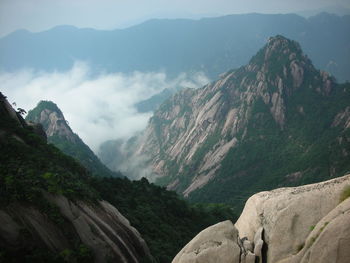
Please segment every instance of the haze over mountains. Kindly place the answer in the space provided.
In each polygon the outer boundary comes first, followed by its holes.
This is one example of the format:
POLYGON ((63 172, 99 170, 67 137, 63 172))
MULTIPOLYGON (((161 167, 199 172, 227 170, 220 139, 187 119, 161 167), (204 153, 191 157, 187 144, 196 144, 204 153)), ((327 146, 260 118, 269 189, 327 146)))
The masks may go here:
POLYGON ((76 60, 89 62, 95 70, 111 72, 156 71, 164 71, 171 76, 175 76, 182 72, 193 72, 202 71, 210 77, 216 79, 218 75, 226 71, 246 64, 250 58, 265 42, 268 37, 279 34, 298 41, 314 63, 316 67, 332 73, 340 82, 349 79, 350 71, 350 54, 348 49, 350 41, 349 31, 350 25, 350 16, 339 16, 323 13, 306 19, 293 14, 277 15, 254 14, 234 15, 196 20, 177 19, 171 20, 162 19, 149 21, 123 30, 104 31, 91 29, 80 29, 70 26, 59 26, 47 31, 36 33, 20 30, 0 39, 0 71, 14 71, 25 68, 31 68, 44 71, 70 69, 76 60))
MULTIPOLYGON (((72 26, 60 26, 38 33, 20 30, 0 39, 0 248, 0 262, 60 262, 207 263, 348 263, 350 246, 350 82, 350 15, 340 16, 323 13, 306 18, 293 14, 262 14, 252 13, 194 20, 184 19, 155 19, 121 30, 78 29, 72 26)), ((65 11, 74 12, 79 5, 106 9, 113 1, 69 1, 47 2, 43 0, 40 9, 69 6, 65 11)), ((0 3, 0 14, 14 7, 23 7, 21 0, 0 3)), ((210 2, 197 0, 204 5, 214 5, 223 8, 218 2, 230 5, 228 0, 210 2)), ((20 9, 12 19, 9 13, 0 18, 12 22, 20 18, 20 9)), ((26 6, 37 12, 36 0, 27 0, 26 6)), ((169 6, 184 5, 181 1, 168 1, 169 6)), ((311 6, 319 0, 311 0, 298 6, 311 6)), ((267 0, 260 5, 276 4, 278 0, 267 0)), ((196 2, 184 2, 186 11, 196 2)), ((36 18, 51 25, 54 19, 43 20, 36 18)))

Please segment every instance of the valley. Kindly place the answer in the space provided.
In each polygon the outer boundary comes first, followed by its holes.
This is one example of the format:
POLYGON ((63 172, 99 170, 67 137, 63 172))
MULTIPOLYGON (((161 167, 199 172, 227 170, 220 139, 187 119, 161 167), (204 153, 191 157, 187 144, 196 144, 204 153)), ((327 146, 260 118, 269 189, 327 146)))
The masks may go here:
POLYGON ((320 3, 299 3, 306 9, 297 13, 294 5, 280 12, 276 0, 266 0, 266 13, 257 2, 249 12, 234 11, 247 4, 239 1, 232 8, 232 2, 209 4, 208 0, 193 8, 194 3, 143 3, 137 0, 128 12, 122 13, 129 4, 110 1, 69 2, 32 4, 29 0, 25 6, 18 0, 0 3, 0 33, 13 26, 14 32, 0 37, 0 238, 0 263, 63 262, 170 263, 348 263, 350 258, 350 33, 350 9, 324 6, 320 3), (151 14, 140 16, 147 9, 152 10, 193 11, 176 19, 167 15, 148 20, 151 14), (141 23, 119 29, 114 25, 102 27, 102 21, 113 22, 136 14, 141 23), (338 10, 336 15, 325 12, 306 17, 300 15, 314 10, 338 10), (52 22, 60 18, 64 23, 52 22), (97 25, 90 29, 90 21, 97 25))

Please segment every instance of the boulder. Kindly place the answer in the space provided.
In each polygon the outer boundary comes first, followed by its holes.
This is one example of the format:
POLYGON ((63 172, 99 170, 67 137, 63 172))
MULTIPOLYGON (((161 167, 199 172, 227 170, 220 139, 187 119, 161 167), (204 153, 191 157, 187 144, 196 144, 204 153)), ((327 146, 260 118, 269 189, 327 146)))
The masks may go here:
POLYGON ((241 249, 238 243, 238 232, 231 221, 224 221, 208 228, 202 231, 187 244, 176 256, 171 263, 216 263, 214 262, 227 263, 240 262, 241 249))
POLYGON ((350 197, 336 207, 319 222, 309 234, 304 245, 298 253, 287 258, 278 263, 330 263, 328 262, 337 263, 345 263, 349 262, 350 256, 350 197))
MULTIPOLYGON (((338 205, 340 194, 346 184, 350 184, 350 175, 323 182, 299 187, 283 188, 256 194, 249 198, 241 215, 235 225, 238 230, 241 237, 246 237, 250 240, 254 240, 254 237, 259 230, 264 229, 264 241, 267 245, 267 262, 277 262, 292 255, 297 253, 300 248, 304 243, 310 232, 310 229, 314 226, 325 216, 338 205)), ((257 243, 253 252, 257 252, 257 243)))
POLYGON ((208 263, 212 262, 249 263, 263 262, 270 263, 344 263, 349 262, 350 256, 350 198, 340 203, 340 198, 344 188, 350 185, 350 174, 342 177, 319 183, 297 187, 282 188, 271 191, 258 193, 249 198, 240 217, 234 226, 228 221, 217 224, 202 231, 189 243, 182 249, 174 259, 172 263, 208 263))

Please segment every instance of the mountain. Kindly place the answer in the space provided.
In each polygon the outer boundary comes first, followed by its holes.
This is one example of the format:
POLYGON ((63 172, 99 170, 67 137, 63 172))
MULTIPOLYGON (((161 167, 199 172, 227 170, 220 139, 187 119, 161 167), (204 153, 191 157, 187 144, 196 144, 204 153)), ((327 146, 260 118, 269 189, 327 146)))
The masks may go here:
POLYGON ((257 262, 276 263, 328 263, 332 262, 345 263, 349 261, 350 255, 349 245, 347 241, 350 237, 350 179, 350 174, 343 177, 316 184, 290 188, 282 188, 256 194, 249 198, 239 219, 234 225, 229 221, 221 222, 202 231, 195 237, 177 254, 172 263, 188 263, 192 262, 203 263, 213 262, 230 263, 253 263, 257 262))
POLYGON ((305 184, 343 175, 350 170, 350 84, 337 84, 329 74, 315 69, 310 60, 302 51, 299 44, 282 36, 277 36, 269 39, 266 45, 250 60, 249 64, 238 69, 223 74, 220 79, 200 89, 184 89, 162 104, 154 114, 142 136, 135 140, 135 147, 132 151, 136 159, 144 158, 157 177, 156 182, 178 192, 193 201, 206 202, 228 202, 240 209, 247 197, 256 192, 281 186, 305 184))
POLYGON ((100 199, 98 193, 90 184, 90 178, 86 170, 72 158, 65 155, 52 145, 48 145, 42 136, 35 134, 32 127, 26 124, 21 115, 12 108, 4 95, 0 93, 0 194, 0 262, 104 262, 108 259, 118 262, 151 262, 151 256, 147 246, 136 229, 132 227, 127 219, 113 206, 109 203, 100 199))
POLYGON ((250 57, 257 52, 269 36, 280 34, 298 41, 317 67, 332 73, 340 81, 349 80, 350 72, 350 59, 348 49, 350 42, 349 30, 350 24, 350 16, 339 16, 323 13, 306 19, 295 14, 252 14, 234 15, 196 20, 176 19, 172 20, 164 19, 153 20, 122 30, 105 31, 89 29, 80 29, 70 26, 59 26, 44 32, 33 33, 23 30, 17 31, 0 39, 0 71, 13 71, 29 68, 48 71, 55 70, 67 70, 71 68, 75 61, 87 61, 95 70, 105 72, 164 71, 171 76, 175 76, 182 72, 193 72, 202 71, 212 79, 216 79, 218 75, 233 68, 237 68, 247 63, 250 57))
POLYGON ((150 97, 149 99, 143 100, 134 105, 135 106, 138 112, 152 112, 156 110, 163 102, 179 90, 171 89, 166 88, 160 92, 150 97))
MULTIPOLYGON (((143 262, 151 262, 168 263, 178 250, 183 246, 200 230, 214 223, 227 219, 235 220, 235 216, 229 206, 220 204, 202 205, 190 205, 175 194, 150 183, 144 178, 139 181, 131 181, 125 178, 93 176, 79 163, 71 157, 64 154, 52 144, 47 144, 41 125, 28 125, 21 115, 22 110, 15 111, 0 92, 0 262, 143 262)), ((50 102, 51 110, 57 111, 57 107, 50 102)), ((60 129, 63 133, 67 129, 60 129)))
POLYGON ((50 101, 41 101, 35 108, 29 111, 25 121, 32 123, 39 123, 42 125, 47 136, 48 142, 51 143, 61 150, 66 154, 71 156, 76 159, 94 175, 103 176, 121 176, 120 174, 111 171, 104 165, 87 145, 80 139, 78 135, 73 132, 65 119, 63 114, 56 104, 50 101))

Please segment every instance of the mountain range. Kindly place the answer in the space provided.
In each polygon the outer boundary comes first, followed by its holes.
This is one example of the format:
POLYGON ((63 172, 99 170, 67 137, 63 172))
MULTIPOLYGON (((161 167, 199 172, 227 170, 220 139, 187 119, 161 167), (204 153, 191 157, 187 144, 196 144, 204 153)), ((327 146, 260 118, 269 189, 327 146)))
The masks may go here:
POLYGON ((102 165, 86 144, 72 131, 57 105, 49 101, 41 101, 26 117, 39 123, 23 120, 21 112, 14 110, 4 95, 0 93, 0 240, 0 262, 107 262, 111 260, 118 262, 144 262, 165 263, 170 262, 180 248, 202 229, 216 222, 227 219, 235 220, 236 216, 226 204, 190 205, 175 194, 150 183, 144 178, 138 181, 131 181, 120 175, 112 172, 102 165), (68 155, 57 149, 62 148, 68 155))
MULTIPOLYGON (((182 89, 160 105, 143 133, 127 142, 127 152, 122 156, 129 165, 142 165, 151 171, 151 179, 170 190, 175 190, 195 204, 191 204, 179 198, 176 193, 150 183, 145 177, 138 181, 121 178, 104 166, 89 148, 69 126, 58 106, 50 101, 42 101, 22 119, 23 109, 13 109, 4 95, 0 94, 0 261, 11 262, 172 262, 186 263, 193 262, 311 262, 347 262, 348 255, 350 191, 348 175, 340 178, 350 170, 350 83, 338 84, 333 76, 315 68, 299 43, 278 34, 268 39, 266 44, 250 60, 248 64, 221 74, 219 79, 199 89, 182 89), (190 241, 199 231, 219 221, 230 219, 233 223, 248 198, 243 211, 236 224, 225 221, 205 229, 190 241), (328 180, 322 183, 298 187, 286 187, 328 180), (266 192, 280 186, 284 188, 266 192)), ((153 102, 141 105, 140 111, 149 109, 149 104, 160 101, 155 97, 153 102)))
POLYGON ((258 51, 269 36, 280 34, 298 41, 317 67, 331 73, 341 82, 349 80, 350 70, 349 36, 350 16, 338 16, 324 13, 308 18, 304 18, 294 14, 273 15, 263 14, 230 15, 221 17, 196 20, 176 19, 172 20, 162 19, 150 20, 141 24, 121 30, 106 31, 90 29, 80 29, 70 26, 59 26, 43 32, 33 33, 23 30, 17 31, 0 39, 0 71, 14 71, 22 69, 34 69, 48 71, 70 69, 76 61, 87 61, 97 72, 104 71, 110 72, 157 71, 164 71, 171 76, 175 76, 182 72, 193 72, 202 71, 212 79, 216 79, 218 75, 233 68, 237 68, 247 63, 252 55, 258 51))
POLYGON ((303 52, 299 44, 282 36, 277 36, 269 39, 266 45, 253 57, 247 65, 221 75, 220 79, 199 89, 183 89, 161 105, 150 120, 147 128, 139 138, 133 139, 134 145, 129 156, 138 160, 145 159, 145 166, 151 167, 156 183, 178 192, 195 202, 227 202, 241 209, 247 197, 256 192, 280 186, 297 185, 315 182, 343 175, 350 170, 350 84, 338 84, 332 76, 315 68, 310 60, 303 52))

